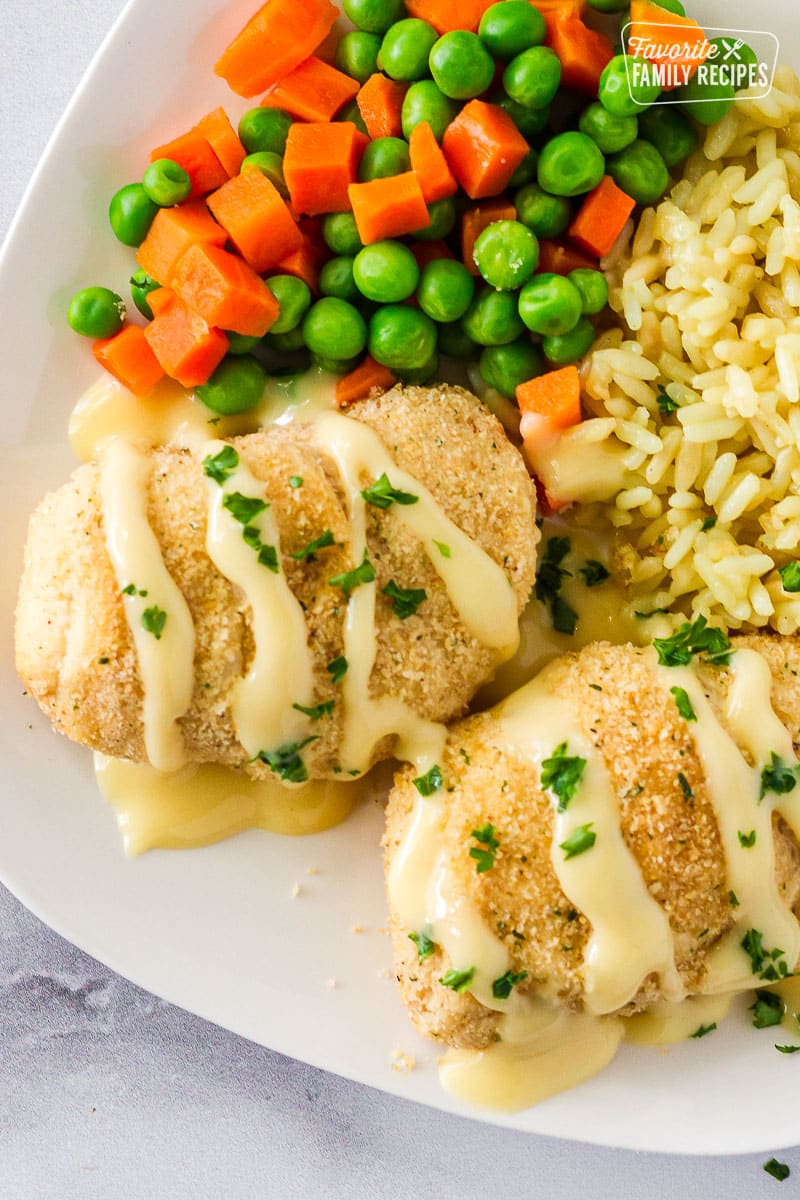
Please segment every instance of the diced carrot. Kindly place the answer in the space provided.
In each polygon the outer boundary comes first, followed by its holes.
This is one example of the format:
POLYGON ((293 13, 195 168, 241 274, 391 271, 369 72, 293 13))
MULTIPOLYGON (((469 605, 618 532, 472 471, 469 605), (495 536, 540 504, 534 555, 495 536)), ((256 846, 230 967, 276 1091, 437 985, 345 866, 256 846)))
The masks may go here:
POLYGON ((223 108, 219 107, 208 114, 199 121, 195 128, 207 140, 229 177, 238 174, 242 163, 246 155, 246 151, 223 108))
POLYGON ((529 0, 544 16, 550 15, 551 13, 564 14, 580 15, 586 6, 586 0, 529 0))
POLYGON ((204 200, 197 200, 174 207, 159 209, 137 253, 137 262, 151 277, 163 284, 169 284, 176 263, 189 246, 196 244, 223 246, 227 239, 226 232, 213 218, 204 200))
POLYGON ((150 391, 165 373, 145 338, 145 331, 139 326, 126 324, 118 333, 109 338, 96 340, 92 348, 95 359, 123 385, 136 395, 143 395, 150 391))
POLYGON ((418 179, 412 170, 395 176, 375 179, 368 182, 352 184, 347 190, 359 235, 364 245, 388 238, 394 238, 413 233, 430 226, 430 218, 418 179))
POLYGON ((590 28, 574 13, 559 11, 547 21, 548 31, 546 43, 557 55, 561 63, 561 83, 593 97, 597 97, 600 77, 605 67, 615 53, 611 40, 601 32, 590 28))
POLYGON ((476 32, 484 12, 495 0, 406 0, 405 6, 409 15, 426 21, 434 27, 440 35, 453 31, 462 29, 476 32))
POLYGON ((247 336, 262 337, 281 314, 278 303, 262 279, 243 259, 220 248, 195 245, 188 250, 178 262, 172 277, 172 290, 210 325, 247 336))
POLYGON ((501 220, 516 220, 516 207, 505 197, 486 200, 465 212, 462 219, 461 236, 462 261, 472 275, 477 276, 479 273, 474 261, 474 244, 480 234, 490 225, 501 220))
POLYGON ((451 259, 455 257, 446 242, 438 240, 414 242, 409 246, 421 271, 431 262, 443 258, 451 259))
POLYGON ((294 69, 314 52, 330 31, 340 12, 329 0, 269 0, 254 15, 229 45, 214 67, 216 74, 225 79, 233 91, 244 97, 251 97, 271 86, 294 69))
POLYGON ((401 115, 403 102, 407 88, 406 84, 394 81, 379 73, 374 73, 362 86, 356 97, 358 108, 369 135, 372 140, 384 137, 402 137, 402 126, 401 115))
POLYGON ((530 148, 509 115, 502 107, 474 99, 469 101, 447 128, 442 141, 442 147, 451 170, 462 187, 472 199, 496 195, 504 189, 530 148))
POLYGON ((572 365, 537 376, 519 385, 516 390, 516 398, 523 417, 523 430, 526 446, 531 442, 539 443, 548 440, 581 420, 580 399, 580 380, 577 366, 572 365))
POLYGON ((604 176, 600 183, 587 195, 568 229, 569 237, 582 249, 599 258, 609 253, 635 206, 635 201, 617 186, 611 176, 604 176))
POLYGON ((148 295, 148 303, 154 316, 158 316, 169 308, 174 299, 174 294, 170 287, 161 287, 151 291, 148 295))
POLYGON ((560 240, 554 239, 544 239, 539 244, 539 258, 537 268, 538 272, 546 272, 565 275, 574 269, 587 268, 597 269, 598 263, 596 258, 591 258, 573 247, 560 240))
POLYGON ((367 355, 363 361, 352 371, 338 380, 336 386, 336 403, 339 408, 345 408, 354 402, 369 396, 373 389, 388 390, 397 382, 396 377, 387 367, 376 362, 371 356, 367 355))
POLYGON ((305 237, 303 246, 294 251, 279 262, 270 270, 269 274, 290 274, 304 280, 314 294, 319 294, 319 278, 321 266, 331 255, 327 247, 319 248, 310 237, 305 237))
POLYGON ((283 166, 284 175, 294 209, 299 214, 311 215, 345 211, 349 208, 348 187, 357 180, 358 167, 368 140, 351 121, 333 123, 293 124, 288 133, 283 166))
POLYGON ((207 198, 209 207, 242 256, 258 274, 262 273, 303 245, 303 236, 287 206, 273 184, 258 170, 233 177, 207 198))
POLYGON ((306 240, 314 249, 318 250, 326 257, 330 257, 331 253, 325 241, 323 233, 323 218, 318 215, 313 216, 301 216, 298 220, 298 224, 306 240))
POLYGON ((359 90, 360 83, 319 59, 312 56, 273 86, 261 100, 261 106, 282 109, 298 119, 313 122, 330 122, 342 106, 354 98, 359 90))
POLYGON ((214 151, 206 137, 195 128, 165 144, 155 148, 150 155, 150 162, 166 158, 178 163, 189 175, 191 182, 190 200, 201 197, 218 187, 228 178, 229 174, 214 151))
POLYGON ((417 174, 425 201, 429 204, 454 195, 458 190, 458 184, 436 139, 429 122, 422 122, 413 128, 409 141, 409 151, 412 170, 417 174))
POLYGON ((671 66, 674 74, 676 67, 686 68, 680 71, 681 83, 691 77, 711 51, 705 32, 695 20, 667 10, 651 0, 631 0, 630 15, 629 43, 632 63, 643 58, 662 69, 671 66))
POLYGON ((165 373, 188 388, 198 386, 206 382, 227 352, 228 340, 220 329, 209 327, 202 317, 191 309, 169 289, 160 289, 167 295, 159 297, 155 318, 144 330, 145 337, 165 373))

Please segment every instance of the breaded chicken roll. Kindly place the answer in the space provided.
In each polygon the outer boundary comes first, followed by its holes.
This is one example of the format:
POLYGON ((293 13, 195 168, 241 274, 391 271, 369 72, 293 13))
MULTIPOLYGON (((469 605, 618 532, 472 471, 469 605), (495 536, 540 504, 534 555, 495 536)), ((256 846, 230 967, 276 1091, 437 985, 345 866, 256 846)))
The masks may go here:
POLYGON ((800 896, 800 790, 795 749, 800 743, 800 642, 762 635, 728 640, 701 622, 645 649, 599 643, 552 663, 538 678, 492 710, 454 725, 438 770, 420 778, 407 768, 397 777, 388 808, 385 852, 396 970, 403 997, 418 1030, 454 1047, 483 1048, 495 1040, 502 1014, 531 996, 595 1015, 625 1014, 692 993, 723 994, 776 981, 794 969, 800 957, 800 927, 794 911, 800 896))
POLYGON ((535 564, 535 495, 521 459, 495 418, 471 395, 457 388, 401 388, 310 424, 270 429, 228 442, 210 441, 190 452, 164 448, 148 454, 114 442, 101 462, 80 467, 67 485, 45 498, 31 519, 17 613, 16 651, 19 674, 60 732, 103 753, 168 768, 190 761, 244 766, 257 777, 275 772, 288 783, 340 773, 357 774, 399 746, 414 758, 436 741, 434 724, 459 715, 476 689, 514 647, 518 615, 532 586, 535 564))

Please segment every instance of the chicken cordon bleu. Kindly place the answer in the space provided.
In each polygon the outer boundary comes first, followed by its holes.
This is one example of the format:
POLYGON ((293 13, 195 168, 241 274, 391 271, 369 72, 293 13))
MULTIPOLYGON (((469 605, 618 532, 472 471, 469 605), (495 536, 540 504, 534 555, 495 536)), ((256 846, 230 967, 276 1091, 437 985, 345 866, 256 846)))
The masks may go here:
POLYGON ((98 462, 81 466, 66 485, 43 500, 31 520, 17 613, 16 654, 20 676, 59 731, 102 753, 171 769, 188 762, 217 762, 294 783, 317 777, 357 775, 393 751, 422 764, 433 757, 444 736, 440 723, 460 716, 474 691, 516 647, 519 615, 533 583, 536 545, 535 493, 519 455, 494 417, 461 388, 400 388, 312 422, 207 443, 188 452, 164 447, 148 453, 115 439, 98 462))

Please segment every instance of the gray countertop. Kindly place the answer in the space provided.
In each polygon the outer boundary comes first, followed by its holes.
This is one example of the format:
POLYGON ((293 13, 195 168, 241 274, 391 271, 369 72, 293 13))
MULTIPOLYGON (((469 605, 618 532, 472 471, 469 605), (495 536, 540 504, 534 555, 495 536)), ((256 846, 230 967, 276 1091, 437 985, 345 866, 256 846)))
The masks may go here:
MULTIPOLYGON (((739 1200, 775 1195, 779 1185, 761 1171, 768 1153, 723 1159, 684 1158, 599 1149, 571 1142, 524 1135, 432 1111, 373 1091, 277 1055, 148 995, 59 938, 0 887, 0 1196, 5 1200, 126 1200, 319 1196, 328 1198, 437 1196, 461 1199, 492 1195, 625 1200, 647 1196, 739 1200)), ((0 138, 4 166, 0 210, 0 236, 4 235, 49 135, 91 57, 122 7, 120 0, 54 0, 4 0, 0 8, 0 138)), ((800 1178, 800 1152, 780 1152, 795 1173, 785 1186, 789 1195, 800 1178)))

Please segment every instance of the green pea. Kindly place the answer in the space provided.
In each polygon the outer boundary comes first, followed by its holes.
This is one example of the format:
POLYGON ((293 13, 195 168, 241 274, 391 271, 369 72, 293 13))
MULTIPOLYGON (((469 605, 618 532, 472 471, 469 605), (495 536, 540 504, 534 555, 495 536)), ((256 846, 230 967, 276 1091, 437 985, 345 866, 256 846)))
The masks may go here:
POLYGON ((148 197, 161 208, 176 205, 188 198, 192 188, 191 179, 187 171, 173 160, 163 158, 152 162, 145 171, 142 180, 142 185, 148 197))
POLYGON ((149 197, 141 183, 132 183, 120 188, 112 198, 109 208, 109 218, 112 229, 119 241, 131 247, 138 247, 144 239, 155 216, 159 210, 159 206, 149 197))
POLYGON ((487 286, 478 293, 462 319, 462 327, 472 340, 483 346, 490 345, 503 345, 514 341, 523 331, 523 325, 517 310, 517 295, 511 292, 498 292, 494 288, 487 286))
POLYGON ((558 90, 561 76, 561 64, 556 54, 547 46, 534 46, 518 55, 508 64, 503 75, 503 87, 510 98, 525 108, 534 109, 545 109, 554 98, 558 90))
POLYGON ((369 322, 369 353, 377 361, 393 370, 413 370, 425 367, 436 350, 437 340, 436 324, 424 313, 410 306, 393 304, 379 308, 369 322))
POLYGON ((375 34, 384 34, 395 22, 399 21, 405 11, 403 0, 343 0, 342 5, 345 13, 357 28, 375 34))
POLYGON ((451 259, 441 258, 428 263, 422 270, 417 290, 417 300, 421 309, 435 321, 445 323, 456 322, 467 310, 474 296, 475 286, 474 278, 463 264, 451 259))
POLYGON ((395 22, 385 33, 378 58, 379 69, 393 79, 403 81, 412 81, 422 79, 429 74, 429 54, 438 37, 435 29, 425 21, 413 18, 395 22))
POLYGON ((358 299, 360 294, 354 279, 353 268, 354 258, 347 256, 339 256, 330 260, 322 267, 319 278, 319 290, 323 296, 332 296, 355 303, 358 299))
POLYGON ((758 68, 759 59, 754 50, 746 42, 741 42, 732 46, 730 38, 712 38, 709 44, 717 48, 714 58, 726 64, 733 85, 736 91, 746 88, 757 82, 757 78, 749 68, 758 68))
POLYGON ((530 183, 516 193, 515 200, 518 220, 527 227, 539 238, 554 238, 566 229, 572 219, 572 207, 565 197, 553 195, 545 191, 536 183, 530 183))
POLYGON ((394 176, 410 170, 409 148, 407 142, 399 138, 391 137, 383 137, 370 142, 364 150, 358 174, 359 181, 364 182, 376 179, 394 176))
POLYGON ((588 268, 578 268, 569 272, 567 277, 580 292, 582 301, 582 314, 597 314, 605 308, 608 301, 608 285, 604 274, 600 271, 588 268))
POLYGON ((339 359, 315 354, 311 354, 311 360, 313 365, 332 374, 343 375, 348 373, 354 369, 359 363, 361 359, 360 355, 355 356, 347 359, 339 359))
POLYGON ((456 30, 445 34, 436 41, 431 50, 429 58, 430 71, 435 82, 444 95, 454 99, 470 99, 486 91, 494 79, 494 60, 477 35, 465 30, 456 30))
POLYGON ((589 350, 595 339, 595 328, 586 316, 582 316, 571 330, 563 334, 543 337, 541 345, 545 357, 556 366, 563 366, 574 362, 583 357, 589 350))
POLYGON ((126 313, 124 299, 106 287, 94 286, 83 289, 74 295, 69 304, 67 314, 68 323, 74 332, 95 339, 105 339, 117 333, 124 326, 126 313))
POLYGON ((511 343, 501 346, 487 346, 482 350, 479 361, 479 370, 485 382, 503 395, 511 399, 515 397, 517 387, 528 380, 544 373, 547 368, 540 350, 524 335, 511 343))
POLYGON ((398 241, 384 240, 365 247, 355 258, 353 266, 354 279, 359 290, 367 299, 384 304, 398 303, 413 294, 419 279, 419 267, 411 250, 398 241))
POLYGON ((674 94, 685 107, 686 114, 702 125, 708 126, 722 119, 731 108, 735 95, 734 86, 729 82, 703 83, 698 80, 699 69, 688 83, 677 89, 674 94))
POLYGON ((277 320, 271 327, 268 333, 272 336, 286 333, 297 328, 311 305, 312 296, 309 287, 303 280, 291 275, 285 274, 270 277, 267 283, 278 303, 280 312, 277 320))
POLYGON ((560 336, 573 329, 582 315, 582 296, 575 284, 565 277, 554 273, 541 273, 534 276, 520 291, 518 301, 520 317, 525 326, 533 332, 547 337, 560 336))
POLYGON ((544 42, 546 35, 546 24, 539 11, 526 0, 503 0, 488 7, 479 23, 478 36, 495 59, 507 62, 525 50, 544 42))
POLYGON ((450 196, 439 201, 434 201, 428 205, 428 212, 430 219, 430 225, 414 233, 415 239, 422 241, 436 241, 448 237, 455 225, 457 214, 456 200, 450 196))
POLYGON ((452 322, 439 324, 437 328, 438 338, 438 348, 441 353, 449 357, 461 360, 474 358, 478 351, 477 345, 473 340, 464 330, 460 320, 452 322))
POLYGON ((437 141, 441 141, 445 131, 460 110, 458 104, 443 94, 433 80, 421 80, 410 85, 403 100, 401 115, 402 130, 405 138, 409 139, 414 128, 424 122, 429 123, 437 141))
POLYGON ((550 107, 546 106, 540 109, 529 109, 518 103, 504 92, 500 92, 492 98, 492 102, 502 106, 512 119, 523 137, 530 142, 537 138, 548 126, 550 115, 550 107))
POLYGON ((641 137, 656 147, 668 168, 676 166, 684 161, 699 146, 699 137, 691 121, 674 105, 655 105, 640 116, 638 124, 641 137))
POLYGON ((253 171, 258 171, 269 180, 284 199, 288 199, 289 195, 283 172, 283 161, 281 157, 273 152, 263 151, 246 156, 240 167, 240 173, 244 174, 253 171))
POLYGON ((328 247, 334 254, 354 256, 364 245, 358 233, 357 227, 352 213, 344 212, 326 215, 323 220, 322 229, 323 237, 328 247))
MULTIPOLYGON (((618 152, 637 139, 639 127, 635 116, 617 116, 611 113, 598 102, 593 102, 581 114, 579 121, 579 130, 591 138, 604 155, 618 152)), ((643 115, 658 110, 653 108, 646 111, 643 115)))
POLYGON ((421 367, 415 368, 397 368, 397 373, 403 382, 410 385, 428 385, 435 377, 439 368, 439 356, 435 349, 433 353, 421 367))
POLYGON ((658 6, 681 17, 686 15, 686 11, 684 6, 681 2, 681 0, 658 0, 658 6))
POLYGON ((244 335, 231 331, 226 330, 225 334, 229 342, 227 355, 238 356, 252 353, 262 342, 262 338, 254 336, 244 335))
POLYGON ((355 98, 346 104, 339 110, 334 119, 336 123, 349 122, 354 124, 361 133, 368 135, 368 131, 355 98))
POLYGON ((333 358, 352 358, 362 353, 367 341, 367 328, 364 319, 355 307, 346 301, 333 297, 324 297, 312 305, 304 319, 302 328, 305 344, 313 354, 333 358))
POLYGON ((250 411, 258 405, 262 398, 267 378, 266 370, 254 357, 247 355, 241 357, 225 358, 206 383, 196 388, 196 394, 209 409, 223 415, 232 415, 250 411))
POLYGON ((288 112, 275 108, 256 107, 247 111, 240 120, 238 126, 238 135, 247 153, 271 152, 280 156, 284 155, 288 133, 294 119, 288 112))
POLYGON ((614 116, 634 116, 656 100, 661 90, 657 83, 650 82, 649 77, 652 68, 646 59, 619 54, 610 60, 601 74, 599 85, 599 100, 603 107, 614 116))
POLYGON ((539 259, 539 247, 537 237, 520 221, 502 220, 491 224, 481 232, 475 242, 473 253, 474 262, 484 280, 493 288, 508 291, 518 289, 532 276, 539 259))
POLYGON ((580 131, 568 131, 549 140, 541 150, 538 165, 538 184, 542 189, 555 195, 571 197, 590 191, 600 182, 605 171, 604 157, 593 140, 580 131))
MULTIPOLYGON (((628 9, 630 0, 587 0, 588 6, 598 12, 607 13, 616 13, 628 9)), ((660 7, 666 8, 666 5, 660 3, 660 7)))
POLYGON ((647 141, 639 140, 607 160, 607 171, 617 185, 639 204, 648 205, 656 203, 666 190, 669 180, 666 164, 656 148, 647 141))
POLYGON ((521 187, 526 185, 536 179, 538 166, 538 152, 535 148, 531 148, 514 173, 509 181, 509 187, 521 187))
POLYGON ((147 298, 150 292, 158 289, 161 285, 142 269, 138 269, 130 278, 131 294, 137 309, 147 320, 153 320, 153 314, 147 298))
POLYGON ((292 353, 306 348, 301 326, 298 326, 285 332, 272 333, 272 331, 268 332, 264 339, 264 343, 270 348, 280 353, 292 353))
POLYGON ((366 82, 377 69, 377 58, 381 44, 381 39, 377 34, 361 31, 352 31, 344 34, 337 45, 334 62, 337 68, 344 73, 362 83, 366 82))

